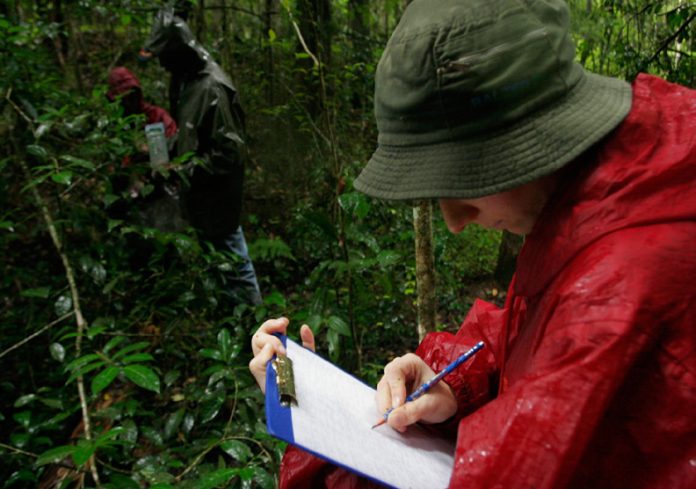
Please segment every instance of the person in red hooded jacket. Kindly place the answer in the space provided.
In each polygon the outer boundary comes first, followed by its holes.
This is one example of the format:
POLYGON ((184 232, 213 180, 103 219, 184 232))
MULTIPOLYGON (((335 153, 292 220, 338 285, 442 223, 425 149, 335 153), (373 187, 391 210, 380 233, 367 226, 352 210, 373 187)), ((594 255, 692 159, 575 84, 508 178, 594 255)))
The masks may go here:
MULTIPOLYGON (((418 421, 457 439, 450 484, 452 488, 696 488, 696 130, 696 91, 642 73, 630 84, 587 72, 574 61, 567 4, 562 1, 454 0, 411 2, 385 50, 376 72, 375 111, 379 132, 379 146, 354 186, 373 197, 389 199, 437 199, 449 231, 456 233, 473 223, 526 236, 504 307, 476 300, 457 334, 431 332, 414 352, 390 361, 377 387, 376 414, 393 407, 387 424, 400 432, 418 421), (431 391, 412 402, 404 403, 408 386, 421 384, 481 339, 487 348, 431 391)), ((375 484, 290 446, 280 466, 280 487, 368 488, 375 484)), ((267 320, 253 337, 250 369, 263 389, 266 362, 283 347, 271 333, 287 331, 288 319, 267 320)), ((312 332, 304 325, 299 332, 306 347, 315 348, 312 332)))
POLYGON ((109 89, 107 93, 107 98, 113 102, 119 97, 126 116, 144 114, 146 119, 146 124, 151 124, 162 122, 165 129, 165 136, 169 138, 173 137, 177 131, 177 127, 176 123, 167 110, 163 108, 145 101, 143 95, 141 85, 137 77, 128 69, 124 67, 115 67, 110 72, 108 76, 108 83, 109 89))

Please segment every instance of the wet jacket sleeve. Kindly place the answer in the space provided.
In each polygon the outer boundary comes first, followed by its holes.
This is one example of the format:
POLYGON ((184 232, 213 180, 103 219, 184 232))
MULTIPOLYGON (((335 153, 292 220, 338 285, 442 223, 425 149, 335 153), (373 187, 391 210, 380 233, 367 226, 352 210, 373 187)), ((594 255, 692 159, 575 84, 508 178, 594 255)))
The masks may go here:
POLYGON ((452 420, 433 426, 445 436, 455 436, 457 423, 463 417, 479 408, 496 395, 498 382, 499 344, 506 310, 477 298, 456 335, 444 332, 428 334, 415 352, 436 372, 443 370, 451 362, 480 341, 484 341, 485 348, 471 359, 443 379, 453 390, 457 399, 458 410, 452 420))
POLYGON ((529 299, 533 304, 525 321, 525 328, 516 338, 515 350, 526 352, 518 357, 513 355, 506 361, 505 372, 502 379, 503 385, 510 385, 498 397, 459 421, 456 455, 451 487, 486 488, 526 488, 549 489, 567 486, 576 475, 578 464, 615 397, 620 386, 626 387, 626 378, 630 370, 652 349, 660 334, 660 325, 669 324, 675 313, 683 313, 683 305, 669 305, 676 277, 666 278, 665 266, 669 261, 663 250, 670 249, 671 230, 666 225, 665 229, 633 229, 615 233, 602 239, 574 258, 541 296, 529 299))

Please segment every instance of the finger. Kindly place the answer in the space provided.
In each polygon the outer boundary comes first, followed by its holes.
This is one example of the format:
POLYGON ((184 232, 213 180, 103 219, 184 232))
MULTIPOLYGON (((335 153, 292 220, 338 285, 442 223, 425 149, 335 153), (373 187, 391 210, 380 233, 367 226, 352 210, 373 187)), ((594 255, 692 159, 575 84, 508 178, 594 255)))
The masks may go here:
POLYGON ((279 353, 285 353, 285 349, 279 339, 272 334, 277 333, 285 334, 289 322, 287 318, 279 318, 265 321, 259 328, 253 336, 251 342, 252 346, 252 350, 255 355, 262 350, 266 343, 270 343, 274 345, 275 351, 279 353))
POLYGON ((273 358, 274 353, 273 344, 267 343, 263 348, 249 363, 249 368, 262 392, 265 392, 266 368, 267 363, 273 358))
POLYGON ((442 422, 450 418, 456 413, 457 405, 454 395, 449 386, 440 383, 429 393, 413 401, 405 403, 404 405, 390 413, 388 420, 388 424, 399 431, 403 431, 408 426, 417 422, 434 423, 442 422))
POLYGON ((391 397, 391 406, 387 406, 390 407, 395 408, 401 405, 405 401, 406 393, 406 384, 407 380, 413 380, 408 377, 410 370, 408 361, 404 361, 404 358, 400 357, 394 360, 385 366, 383 380, 388 384, 391 397))
POLYGON ((383 377, 377 384, 376 395, 377 407, 380 413, 383 414, 389 410, 392 406, 392 398, 390 386, 388 381, 383 377))
POLYGON ((303 346, 311 351, 315 351, 315 339, 312 331, 310 327, 305 324, 300 328, 300 334, 302 341, 303 346))

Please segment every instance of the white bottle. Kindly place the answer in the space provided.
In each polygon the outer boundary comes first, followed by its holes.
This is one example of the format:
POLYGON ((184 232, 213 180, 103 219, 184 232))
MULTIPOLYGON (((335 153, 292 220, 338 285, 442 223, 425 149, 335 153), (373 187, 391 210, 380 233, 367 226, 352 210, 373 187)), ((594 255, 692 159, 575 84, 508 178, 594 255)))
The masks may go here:
POLYGON ((156 168, 169 163, 169 158, 164 125, 162 122, 151 124, 147 124, 145 127, 145 133, 147 141, 151 167, 156 168))

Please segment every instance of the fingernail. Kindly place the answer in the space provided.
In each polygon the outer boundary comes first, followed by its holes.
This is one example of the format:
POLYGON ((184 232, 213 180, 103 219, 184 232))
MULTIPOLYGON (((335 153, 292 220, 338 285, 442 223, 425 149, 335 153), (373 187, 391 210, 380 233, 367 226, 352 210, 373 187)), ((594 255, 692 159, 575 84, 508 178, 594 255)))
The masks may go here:
POLYGON ((401 405, 401 400, 400 396, 394 396, 392 399, 392 407, 395 408, 401 405))

